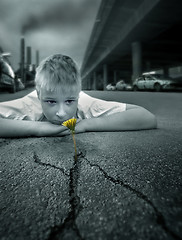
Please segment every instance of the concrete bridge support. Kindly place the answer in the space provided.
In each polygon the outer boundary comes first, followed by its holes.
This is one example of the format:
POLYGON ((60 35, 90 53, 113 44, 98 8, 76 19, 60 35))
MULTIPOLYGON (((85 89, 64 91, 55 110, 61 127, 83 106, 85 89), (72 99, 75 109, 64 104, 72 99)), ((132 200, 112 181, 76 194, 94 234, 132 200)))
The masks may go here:
POLYGON ((117 81, 117 72, 118 71, 114 70, 114 82, 116 85, 117 81))
POLYGON ((93 74, 93 90, 97 90, 97 73, 95 71, 93 74))
POLYGON ((91 90, 91 76, 89 74, 87 77, 87 84, 86 88, 87 90, 91 90))
POLYGON ((133 42, 132 45, 132 68, 133 72, 132 77, 132 81, 134 81, 140 74, 141 76, 142 70, 142 54, 141 43, 139 42, 133 42))
POLYGON ((104 64, 103 67, 103 89, 106 90, 106 87, 108 83, 108 68, 107 64, 104 64))

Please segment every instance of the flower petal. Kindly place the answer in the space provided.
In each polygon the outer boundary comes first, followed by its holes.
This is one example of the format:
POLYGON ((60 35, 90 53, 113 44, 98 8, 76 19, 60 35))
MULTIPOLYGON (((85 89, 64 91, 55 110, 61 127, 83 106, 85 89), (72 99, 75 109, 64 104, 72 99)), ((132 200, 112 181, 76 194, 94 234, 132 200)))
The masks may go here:
POLYGON ((68 128, 72 131, 76 130, 75 129, 75 127, 77 119, 75 118, 70 119, 68 120, 63 122, 62 125, 67 127, 68 128))

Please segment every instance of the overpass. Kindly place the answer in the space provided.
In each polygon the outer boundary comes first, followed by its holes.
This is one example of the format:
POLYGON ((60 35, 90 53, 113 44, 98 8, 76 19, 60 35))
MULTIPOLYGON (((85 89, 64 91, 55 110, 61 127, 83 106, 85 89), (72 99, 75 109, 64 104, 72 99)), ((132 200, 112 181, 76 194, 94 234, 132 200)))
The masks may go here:
POLYGON ((116 82, 120 78, 124 79, 128 82, 130 82, 140 75, 142 72, 161 69, 167 76, 169 72, 169 68, 182 65, 182 0, 107 0, 102 0, 88 44, 81 69, 82 83, 84 89, 105 89, 106 85, 111 82, 116 82))

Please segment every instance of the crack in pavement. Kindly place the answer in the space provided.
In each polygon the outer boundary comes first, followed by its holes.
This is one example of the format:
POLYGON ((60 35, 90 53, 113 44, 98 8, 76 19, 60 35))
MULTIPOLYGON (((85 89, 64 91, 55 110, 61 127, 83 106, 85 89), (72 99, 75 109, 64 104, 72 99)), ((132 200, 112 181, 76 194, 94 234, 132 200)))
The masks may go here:
POLYGON ((82 209, 82 207, 80 203, 80 199, 77 194, 77 187, 78 179, 80 172, 79 173, 80 167, 80 163, 78 158, 77 161, 74 165, 73 168, 70 169, 70 175, 69 190, 69 194, 70 200, 69 200, 71 208, 71 210, 68 214, 62 225, 56 226, 54 226, 51 230, 51 232, 47 240, 63 239, 62 238, 63 236, 71 230, 74 231, 79 239, 83 240, 83 239, 78 228, 76 224, 76 219, 79 213, 82 209))
POLYGON ((34 153, 33 157, 36 164, 37 163, 40 165, 54 168, 60 170, 64 175, 69 176, 70 176, 70 175, 66 173, 64 169, 60 167, 58 167, 55 165, 53 165, 49 163, 45 163, 40 160, 35 152, 34 153))
POLYGON ((152 207, 154 211, 156 216, 156 220, 157 222, 162 228, 166 233, 166 234, 170 234, 173 238, 178 240, 182 240, 182 238, 180 237, 175 233, 167 227, 165 220, 162 214, 152 202, 148 197, 141 192, 133 188, 129 185, 125 183, 120 179, 116 179, 108 175, 106 171, 103 170, 100 166, 96 164, 92 164, 88 159, 84 157, 84 158, 91 167, 97 167, 102 174, 103 174, 106 179, 114 183, 114 184, 118 184, 123 187, 125 188, 134 194, 139 198, 143 200, 152 207))
POLYGON ((47 240, 51 240, 62 239, 63 236, 71 230, 74 231, 79 239, 83 240, 83 239, 78 228, 76 224, 76 219, 79 213, 83 208, 80 203, 80 199, 78 195, 77 196, 77 191, 78 179, 80 174, 81 160, 79 159, 83 158, 91 167, 95 167, 99 169, 99 171, 103 174, 106 179, 115 184, 117 184, 125 188, 147 203, 147 204, 151 206, 154 211, 156 217, 156 221, 166 233, 166 234, 170 234, 173 238, 178 240, 182 240, 182 238, 180 237, 175 233, 167 227, 164 217, 162 214, 148 197, 141 192, 135 189, 129 185, 125 183, 120 179, 115 179, 115 178, 111 176, 105 171, 97 164, 93 164, 85 157, 86 153, 81 152, 77 154, 78 158, 71 169, 69 174, 66 174, 63 168, 60 168, 54 165, 48 164, 50 163, 45 163, 41 162, 39 158, 37 156, 35 152, 34 154, 34 158, 35 162, 41 165, 51 167, 58 169, 62 172, 67 176, 69 176, 69 201, 71 208, 71 209, 67 216, 62 224, 58 225, 55 226, 51 228, 51 231, 47 239, 47 240))
POLYGON ((41 162, 39 158, 37 156, 35 152, 34 154, 34 158, 35 162, 41 165, 55 168, 60 170, 67 176, 69 176, 69 201, 71 209, 64 221, 64 222, 59 225, 55 225, 55 226, 51 228, 51 231, 47 239, 48 240, 52 240, 61 239, 65 235, 71 230, 76 233, 77 237, 81 240, 84 240, 81 235, 79 230, 76 224, 76 219, 79 213, 82 209, 82 207, 80 203, 80 199, 78 195, 77 194, 77 190, 78 180, 80 173, 80 169, 81 163, 80 159, 81 157, 82 159, 83 155, 82 153, 78 153, 77 156, 78 157, 76 163, 74 157, 74 164, 72 168, 70 169, 70 173, 68 174, 65 173, 64 169, 57 167, 57 166, 41 162))

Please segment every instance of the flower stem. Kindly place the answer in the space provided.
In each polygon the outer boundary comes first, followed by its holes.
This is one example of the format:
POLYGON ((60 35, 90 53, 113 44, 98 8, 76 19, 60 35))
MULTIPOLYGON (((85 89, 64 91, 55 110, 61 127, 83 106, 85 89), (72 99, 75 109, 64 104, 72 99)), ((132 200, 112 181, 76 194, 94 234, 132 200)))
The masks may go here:
POLYGON ((75 132, 71 131, 73 139, 75 152, 75 163, 77 160, 77 154, 76 143, 74 135, 74 133, 75 132))

